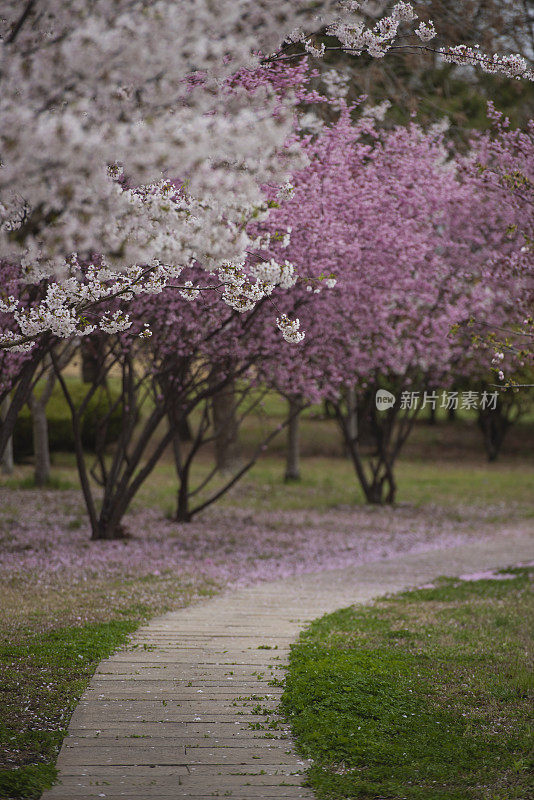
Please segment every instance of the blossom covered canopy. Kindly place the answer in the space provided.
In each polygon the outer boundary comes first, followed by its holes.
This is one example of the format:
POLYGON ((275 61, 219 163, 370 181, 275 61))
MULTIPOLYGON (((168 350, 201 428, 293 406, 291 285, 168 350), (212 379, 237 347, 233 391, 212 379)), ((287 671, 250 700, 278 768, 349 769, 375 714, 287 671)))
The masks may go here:
MULTIPOLYGON (((400 2, 370 29, 361 22, 358 3, 351 0, 325 0, 318 6, 314 0, 132 0, 47 0, 5 0, 0 25, 0 149, 0 260, 19 266, 25 282, 50 282, 36 310, 26 314, 16 300, 3 300, 1 308, 12 320, 0 346, 27 347, 44 331, 65 337, 91 333, 94 323, 106 332, 120 331, 130 324, 124 313, 87 324, 83 312, 119 292, 125 301, 142 292, 159 292, 193 262, 212 272, 226 263, 243 266, 251 244, 246 230, 249 217, 267 212, 262 185, 283 185, 291 172, 302 166, 300 149, 291 136, 295 93, 274 85, 268 66, 276 61, 284 42, 302 43, 302 53, 320 57, 325 46, 315 46, 310 34, 326 29, 347 52, 381 57, 394 47, 403 26, 412 26, 418 46, 426 46, 435 33, 431 23, 418 23, 412 4, 400 2), (259 75, 253 89, 233 77, 248 72, 259 75)), ((442 57, 520 78, 532 78, 525 60, 518 55, 488 57, 473 48, 444 50, 442 57)), ((299 340, 298 324, 280 317, 280 325, 291 341, 299 340)), ((239 306, 242 294, 238 284, 224 294, 239 306)))

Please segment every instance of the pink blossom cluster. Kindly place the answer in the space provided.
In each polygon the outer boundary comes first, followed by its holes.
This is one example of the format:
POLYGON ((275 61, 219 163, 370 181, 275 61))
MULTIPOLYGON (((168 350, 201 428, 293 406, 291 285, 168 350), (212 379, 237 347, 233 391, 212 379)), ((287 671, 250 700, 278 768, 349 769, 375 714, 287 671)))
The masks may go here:
MULTIPOLYGON (((527 298, 523 291, 527 277, 532 281, 532 255, 529 244, 514 248, 507 233, 511 224, 530 230, 531 206, 519 197, 505 197, 502 174, 525 176, 528 186, 532 186, 531 133, 515 131, 498 145, 486 134, 474 140, 472 153, 466 158, 456 152, 437 127, 426 131, 415 124, 383 131, 366 115, 354 121, 354 110, 341 101, 339 120, 316 136, 307 135, 304 146, 310 165, 293 176, 294 192, 268 220, 269 227, 292 230, 286 256, 299 267, 298 295, 276 298, 282 311, 290 317, 297 311, 307 337, 298 352, 281 352, 274 366, 267 362, 262 369, 279 388, 311 398, 334 395, 343 382, 356 380, 361 386, 380 375, 401 376, 408 381, 422 375, 443 385, 457 372, 460 360, 469 374, 467 355, 473 356, 467 340, 450 334, 453 329, 478 316, 488 324, 512 324, 527 298), (496 160, 496 148, 501 148, 499 177, 492 180, 473 168, 473 162, 496 160), (509 258, 524 264, 523 283, 512 275, 509 258), (506 263, 503 280, 494 265, 506 263)), ((487 367, 489 361, 480 353, 474 355, 487 367)))
POLYGON ((488 115, 492 124, 490 131, 474 135, 471 142, 471 152, 466 165, 470 179, 476 184, 481 210, 494 221, 494 234, 501 239, 481 271, 482 280, 486 286, 493 286, 498 298, 497 314, 472 314, 478 330, 494 336, 494 365, 498 368, 501 379, 518 369, 532 365, 534 356, 534 120, 530 120, 525 130, 513 129, 508 119, 490 103, 488 109, 488 115))

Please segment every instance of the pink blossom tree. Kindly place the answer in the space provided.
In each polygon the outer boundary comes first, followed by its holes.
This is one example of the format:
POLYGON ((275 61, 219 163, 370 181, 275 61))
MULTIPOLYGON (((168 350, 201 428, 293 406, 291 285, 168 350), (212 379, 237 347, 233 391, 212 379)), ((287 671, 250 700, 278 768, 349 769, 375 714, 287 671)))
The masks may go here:
MULTIPOLYGON (((342 104, 339 121, 305 143, 310 165, 294 177, 295 194, 273 217, 273 224, 292 228, 288 254, 292 261, 322 274, 325 283, 337 282, 335 288, 316 296, 317 286, 313 283, 301 290, 303 306, 298 311, 308 333, 298 357, 300 365, 305 359, 318 366, 327 399, 332 404, 367 501, 375 503, 394 501, 396 490, 394 464, 414 423, 425 388, 448 385, 457 359, 458 342, 450 332, 477 313, 496 320, 496 308, 503 304, 494 282, 487 280, 486 261, 502 252, 503 238, 494 213, 487 217, 488 203, 473 211, 480 198, 480 186, 462 168, 462 160, 449 151, 441 133, 434 131, 425 132, 415 125, 381 133, 368 118, 352 123, 351 110, 342 104), (371 416, 375 450, 372 458, 365 460, 359 438, 351 428, 344 386, 357 385, 360 402, 382 388, 397 396, 392 406, 382 411, 373 406, 371 416)), ((506 288, 509 302, 516 286, 506 288)))
POLYGON ((532 246, 534 239, 534 121, 530 121, 525 130, 511 128, 508 120, 489 103, 488 115, 492 124, 489 131, 472 136, 470 151, 462 166, 473 185, 475 194, 474 213, 480 220, 481 229, 490 229, 492 236, 492 245, 480 272, 481 281, 493 294, 493 303, 484 307, 474 308, 467 325, 458 334, 462 343, 458 354, 458 362, 464 375, 480 390, 493 391, 498 388, 498 401, 479 410, 479 422, 488 459, 497 459, 508 428, 533 406, 534 333, 533 322, 534 298, 534 252, 532 246))

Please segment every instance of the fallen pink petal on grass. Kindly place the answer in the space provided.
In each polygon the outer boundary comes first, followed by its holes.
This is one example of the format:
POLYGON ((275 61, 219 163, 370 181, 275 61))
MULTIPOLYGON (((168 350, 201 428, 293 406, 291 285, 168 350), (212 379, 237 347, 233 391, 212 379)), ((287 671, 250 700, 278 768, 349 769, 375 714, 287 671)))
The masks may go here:
POLYGON ((59 582, 77 584, 93 579, 116 578, 198 577, 221 586, 242 585, 305 573, 340 568, 391 557, 398 553, 416 552, 449 547, 502 530, 502 536, 528 526, 525 521, 498 527, 491 519, 496 509, 468 509, 452 514, 436 507, 340 507, 324 511, 261 511, 253 513, 239 508, 210 510, 190 523, 180 524, 164 518, 158 511, 150 509, 134 510, 124 520, 130 536, 121 540, 92 542, 79 495, 76 491, 31 491, 0 489, 0 577, 33 582, 45 588, 59 582))

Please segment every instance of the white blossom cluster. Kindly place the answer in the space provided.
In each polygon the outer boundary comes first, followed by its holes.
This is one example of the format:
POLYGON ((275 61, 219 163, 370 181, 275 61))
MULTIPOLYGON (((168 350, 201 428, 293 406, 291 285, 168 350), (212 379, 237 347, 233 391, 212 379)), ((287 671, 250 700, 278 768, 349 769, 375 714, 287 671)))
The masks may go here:
MULTIPOLYGON (((312 33, 320 27, 315 0, 159 0, 152 3, 141 0, 4 0, 0 24, 0 260, 21 266, 27 282, 51 281, 46 298, 30 311, 13 310, 13 331, 0 342, 29 347, 29 339, 47 330, 64 337, 89 331, 80 314, 88 305, 131 285, 132 293, 122 292, 124 300, 140 291, 142 271, 145 291, 159 291, 167 283, 160 264, 188 266, 193 260, 211 272, 225 260, 241 261, 251 246, 242 221, 264 204, 262 185, 284 184, 289 173, 303 165, 298 147, 284 147, 292 130, 293 107, 289 93, 284 106, 267 84, 253 93, 228 85, 228 78, 241 69, 257 68, 260 56, 275 52, 298 22, 312 33), (109 272, 106 280, 81 279, 70 263, 74 252, 85 265, 97 258, 109 272), (185 190, 178 199, 172 181, 162 181, 162 175, 184 183, 185 190), (147 276, 137 264, 152 268, 147 276)), ((321 4, 322 19, 331 20, 337 2, 328 0, 321 4)), ((102 329, 120 329, 125 320, 105 317, 102 329)))
POLYGON ((330 69, 322 73, 321 79, 325 86, 329 96, 336 99, 341 99, 346 97, 348 93, 350 80, 349 76, 334 69, 330 69))
POLYGON ((291 198, 294 193, 294 186, 289 179, 280 187, 277 193, 277 199, 282 202, 291 198))
POLYGON ((244 270, 244 264, 233 264, 226 262, 221 268, 218 273, 219 278, 224 287, 222 298, 225 303, 235 310, 244 313, 251 310, 262 299, 271 295, 275 288, 279 286, 284 289, 288 289, 295 285, 297 278, 294 266, 287 261, 281 264, 273 258, 268 261, 259 262, 249 267, 250 277, 244 270), (256 278, 253 283, 251 277, 256 278))
POLYGON ((391 15, 393 19, 397 22, 409 22, 413 21, 417 19, 417 15, 412 4, 405 2, 398 2, 394 7, 391 15))
POLYGON ((481 51, 478 45, 473 47, 465 45, 459 45, 449 48, 441 48, 441 53, 444 61, 464 65, 479 67, 484 71, 491 74, 500 74, 510 78, 534 80, 534 72, 530 70, 526 59, 519 54, 504 55, 496 54, 489 56, 481 51))
POLYGON ((307 111, 299 116, 299 126, 301 130, 312 134, 313 135, 319 135, 325 126, 325 121, 312 111, 307 111))
POLYGON ((110 314, 104 314, 99 321, 99 328, 107 333, 114 333, 126 330, 131 326, 129 315, 121 311, 116 311, 110 314))
POLYGON ((386 55, 396 38, 400 24, 411 22, 417 18, 412 3, 399 2, 394 7, 390 15, 379 20, 373 28, 368 28, 360 17, 350 24, 343 20, 337 20, 329 26, 328 32, 338 38, 344 48, 356 54, 365 52, 374 57, 380 58, 386 55))
POLYGON ((294 266, 286 260, 281 264, 277 262, 273 257, 268 262, 264 261, 251 266, 250 271, 264 287, 265 294, 270 294, 276 285, 284 289, 288 289, 294 286, 297 280, 297 277, 294 266))
POLYGON ((189 280, 184 283, 184 288, 180 290, 180 293, 183 298, 189 301, 196 299, 200 293, 200 289, 194 287, 193 283, 189 280))
POLYGON ((70 276, 61 281, 49 281, 44 298, 32 306, 28 307, 12 296, 5 300, 0 299, 0 312, 11 314, 16 325, 17 332, 10 330, 0 335, 0 346, 8 346, 15 351, 26 351, 32 348, 34 341, 39 335, 48 331, 61 338, 88 335, 98 329, 108 333, 115 333, 126 330, 131 324, 128 315, 121 311, 93 315, 99 320, 95 323, 88 322, 85 315, 99 303, 116 297, 127 300, 143 293, 159 293, 173 280, 179 277, 182 269, 155 264, 150 268, 133 267, 117 272, 104 267, 89 266, 83 273, 76 258, 72 257, 69 261, 70 276))
POLYGON ((316 58, 323 58, 325 51, 325 46, 323 42, 319 47, 315 46, 311 40, 305 40, 304 43, 305 51, 309 54, 316 58))
POLYGON ((388 110, 391 106, 391 102, 386 99, 378 104, 372 105, 367 104, 363 107, 362 112, 362 116, 366 117, 370 117, 380 121, 384 120, 388 110))
POLYGON ((432 21, 427 22, 429 23, 421 22, 415 30, 415 34, 424 42, 429 41, 436 37, 437 33, 432 21))
POLYGON ((305 334, 299 330, 300 326, 300 322, 298 319, 292 320, 285 314, 283 314, 276 320, 277 326, 282 333, 283 338, 289 343, 297 344, 305 338, 305 334))
MULTIPOLYGON (((418 18, 412 3, 400 2, 394 6, 390 15, 382 18, 371 28, 367 27, 361 17, 349 23, 344 19, 337 20, 328 27, 328 32, 338 38, 343 48, 355 54, 366 52, 373 57, 382 58, 394 46, 400 24, 414 22, 418 18)), ((483 53, 479 47, 472 47, 464 45, 445 47, 439 51, 445 61, 458 64, 465 64, 478 67, 489 73, 497 73, 509 77, 521 79, 534 80, 534 73, 529 69, 527 61, 519 54, 506 55, 496 54, 492 56, 483 53)), ((413 32, 424 44, 437 36, 433 21, 421 22, 413 32)), ((358 4, 350 3, 350 5, 356 13, 358 4)))

